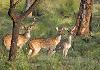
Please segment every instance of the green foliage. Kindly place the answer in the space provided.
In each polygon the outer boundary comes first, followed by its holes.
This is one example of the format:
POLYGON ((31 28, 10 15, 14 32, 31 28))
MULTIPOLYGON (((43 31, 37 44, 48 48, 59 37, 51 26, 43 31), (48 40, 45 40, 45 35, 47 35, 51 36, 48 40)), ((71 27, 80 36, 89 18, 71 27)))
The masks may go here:
POLYGON ((20 52, 20 51, 18 52, 17 57, 15 61, 12 61, 12 62, 6 60, 8 60, 8 51, 6 51, 6 49, 3 48, 4 49, 0 48, 1 49, 1 52, 0 52, 0 61, 1 63, 0 63, 0 68, 1 70, 29 70, 30 68, 26 54, 23 53, 23 52, 20 52), (5 50, 5 51, 4 51, 5 50))

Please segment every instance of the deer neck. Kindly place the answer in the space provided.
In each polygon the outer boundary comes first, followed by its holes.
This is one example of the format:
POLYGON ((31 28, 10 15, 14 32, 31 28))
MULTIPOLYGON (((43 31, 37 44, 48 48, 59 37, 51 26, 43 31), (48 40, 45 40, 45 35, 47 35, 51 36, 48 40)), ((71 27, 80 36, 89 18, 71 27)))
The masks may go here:
POLYGON ((24 36, 28 39, 30 39, 31 35, 30 34, 30 30, 29 32, 25 32, 24 36))
POLYGON ((68 40, 69 42, 70 45, 72 40, 72 35, 70 35, 68 40))
POLYGON ((59 43, 61 39, 61 35, 58 35, 57 38, 58 43, 59 43))

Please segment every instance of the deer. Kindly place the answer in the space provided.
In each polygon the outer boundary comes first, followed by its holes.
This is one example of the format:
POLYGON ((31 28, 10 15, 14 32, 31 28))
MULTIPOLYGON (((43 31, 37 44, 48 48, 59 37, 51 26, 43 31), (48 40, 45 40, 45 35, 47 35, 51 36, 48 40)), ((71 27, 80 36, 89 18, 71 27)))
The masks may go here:
POLYGON ((72 36, 74 36, 70 33, 68 37, 68 39, 62 39, 56 47, 55 50, 57 51, 58 50, 62 50, 63 56, 66 57, 68 53, 68 50, 71 48, 72 44, 72 36))
POLYGON ((68 52, 68 51, 71 47, 72 35, 69 35, 68 42, 63 42, 63 47, 64 45, 63 52, 63 56, 66 57, 66 56, 68 52))
MULTIPOLYGON (((29 40, 31 36, 30 31, 31 33, 32 28, 34 25, 34 23, 32 23, 32 24, 26 27, 27 26, 23 26, 21 27, 25 29, 25 32, 23 34, 19 34, 18 37, 17 45, 18 49, 21 49, 25 43, 29 40)), ((12 34, 6 34, 3 38, 3 45, 5 46, 7 50, 10 50, 12 37, 12 34)))
POLYGON ((33 57, 37 55, 42 48, 47 49, 48 49, 48 54, 53 54, 55 51, 54 50, 56 46, 60 41, 61 39, 61 35, 65 32, 63 31, 68 29, 64 27, 60 28, 56 27, 57 33, 58 34, 54 37, 44 38, 40 38, 34 39, 34 38, 30 40, 28 46, 29 44, 29 49, 28 56, 32 56, 33 57))

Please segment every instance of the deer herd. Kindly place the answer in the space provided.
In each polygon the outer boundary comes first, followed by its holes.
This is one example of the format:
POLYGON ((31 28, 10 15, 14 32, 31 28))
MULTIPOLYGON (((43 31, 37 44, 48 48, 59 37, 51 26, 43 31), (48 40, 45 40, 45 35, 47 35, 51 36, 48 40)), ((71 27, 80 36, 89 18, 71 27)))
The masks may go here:
MULTIPOLYGON (((67 54, 70 47, 71 47, 72 36, 71 32, 68 37, 68 41, 62 41, 62 36, 64 33, 64 31, 68 31, 68 28, 62 27, 56 27, 56 29, 57 33, 55 37, 43 38, 31 38, 31 32, 34 25, 35 24, 32 24, 26 27, 24 27, 25 31, 23 34, 19 34, 17 44, 17 46, 20 50, 27 42, 28 44, 28 49, 29 47, 28 52, 29 50, 28 55, 28 56, 32 56, 32 57, 38 54, 41 49, 43 48, 49 50, 47 52, 48 54, 52 54, 56 52, 57 51, 56 47, 57 48, 61 47, 63 52, 62 52, 64 57, 66 57, 67 54), (62 46, 58 46, 58 44, 62 44, 62 46)), ((3 43, 7 50, 10 50, 11 44, 12 34, 8 34, 4 36, 3 39, 3 43)))

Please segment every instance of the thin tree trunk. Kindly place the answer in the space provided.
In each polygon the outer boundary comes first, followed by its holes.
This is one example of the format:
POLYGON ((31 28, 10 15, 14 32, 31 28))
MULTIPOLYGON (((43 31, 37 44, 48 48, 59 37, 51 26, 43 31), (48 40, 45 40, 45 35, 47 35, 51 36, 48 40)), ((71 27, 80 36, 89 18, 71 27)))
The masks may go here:
POLYGON ((16 49, 17 45, 17 44, 19 32, 20 23, 16 22, 13 21, 13 25, 12 34, 11 46, 9 55, 9 59, 7 59, 11 61, 16 58, 17 47, 16 49))
POLYGON ((20 23, 23 19, 29 15, 31 11, 32 11, 39 0, 35 0, 31 6, 30 6, 28 10, 19 15, 17 13, 15 10, 17 9, 15 8, 16 6, 20 1, 21 0, 10 0, 10 7, 8 13, 8 14, 13 22, 12 36, 11 45, 10 51, 9 54, 9 59, 7 60, 11 60, 9 61, 15 60, 16 56, 17 48, 17 42, 19 33, 20 23))

